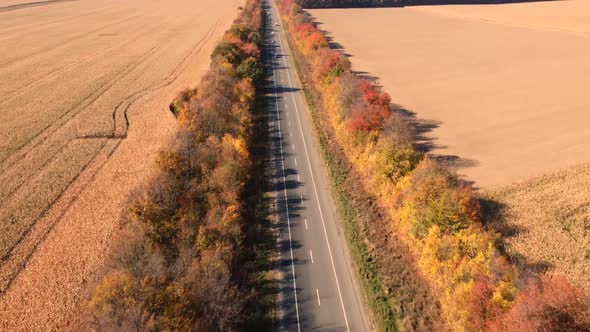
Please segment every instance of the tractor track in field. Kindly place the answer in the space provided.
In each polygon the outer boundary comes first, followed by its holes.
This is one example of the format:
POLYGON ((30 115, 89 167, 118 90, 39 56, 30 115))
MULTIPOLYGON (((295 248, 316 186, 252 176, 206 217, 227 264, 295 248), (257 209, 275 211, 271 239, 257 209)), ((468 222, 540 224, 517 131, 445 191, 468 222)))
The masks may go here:
POLYGON ((130 124, 127 113, 128 111, 135 101, 147 94, 170 85, 176 80, 186 65, 188 59, 193 55, 200 53, 202 46, 206 44, 210 39, 213 33, 217 28, 219 21, 218 19, 213 26, 208 31, 203 38, 196 42, 187 54, 179 62, 169 75, 164 78, 158 85, 143 89, 129 96, 120 102, 114 109, 112 114, 113 122, 113 130, 111 138, 117 137, 117 113, 125 102, 127 104, 123 110, 123 114, 125 122, 125 126, 123 132, 119 137, 126 138, 130 124))
POLYGON ((50 80, 79 67, 79 66, 88 62, 103 54, 129 42, 129 40, 140 38, 157 29, 155 26, 154 29, 149 30, 148 32, 138 34, 141 36, 134 36, 131 38, 126 39, 114 45, 109 46, 86 56, 64 65, 46 74, 42 79, 34 80, 28 84, 20 87, 9 92, 1 98, 4 99, 0 102, 0 106, 5 105, 13 99, 32 90, 38 86, 50 80))
POLYGON ((47 1, 32 2, 28 3, 18 4, 0 7, 0 12, 4 12, 17 10, 34 7, 43 6, 54 4, 69 2, 80 1, 78 0, 45 0, 47 1))
POLYGON ((53 21, 49 22, 41 23, 36 22, 25 26, 20 25, 12 29, 0 30, 0 34, 6 34, 7 36, 3 38, 0 38, 0 41, 11 39, 16 37, 11 35, 16 32, 21 31, 24 29, 34 28, 37 31, 43 30, 54 25, 59 24, 64 22, 77 20, 84 17, 88 17, 98 13, 106 12, 113 8, 102 8, 82 14, 77 15, 73 15, 66 17, 62 17, 53 21))
MULTIPOLYGON (((25 267, 29 259, 35 252, 38 246, 44 241, 51 231, 75 202, 79 194, 84 191, 93 180, 97 172, 106 164, 113 152, 120 144, 122 140, 119 140, 111 151, 108 152, 108 156, 101 164, 91 177, 82 187, 77 190, 74 196, 60 212, 57 218, 49 221, 48 225, 45 225, 45 230, 41 232, 40 237, 34 243, 32 248, 25 248, 25 254, 22 260, 13 263, 13 268, 6 273, 6 266, 13 260, 20 258, 13 255, 15 251, 22 243, 28 239, 31 232, 34 227, 41 227, 38 222, 34 222, 28 227, 19 240, 7 254, 0 258, 0 271, 9 276, 3 279, 0 274, 0 296, 4 294, 10 287, 16 278, 25 267)), ((83 176, 86 170, 95 160, 101 153, 109 141, 106 139, 100 148, 98 153, 86 163, 81 170, 72 180, 68 182, 64 189, 41 213, 37 220, 45 218, 50 210, 54 207, 56 203, 63 198, 72 184, 76 182, 79 178, 83 176)), ((67 143, 69 144, 76 139, 72 139, 67 143)))
MULTIPOLYGON (((34 149, 48 138, 52 134, 60 129, 76 116, 102 96, 115 84, 121 79, 131 72, 139 65, 149 58, 150 54, 156 51, 157 46, 154 46, 141 56, 138 61, 123 66, 121 70, 116 73, 102 85, 88 94, 87 97, 71 107, 54 121, 50 123, 37 134, 32 137, 15 150, 10 157, 0 160, 0 175, 8 170, 12 165, 16 165, 19 161, 23 159, 34 149), (62 120, 61 126, 59 123, 54 129, 49 129, 62 120), (92 97, 97 91, 102 91, 97 95, 92 97), (78 111, 71 115, 70 113, 79 108, 78 111), (33 143, 36 139, 38 141, 33 143), (70 117, 66 118, 69 114, 70 117)), ((93 134, 87 136, 106 136, 102 134, 98 135, 93 134)), ((148 35, 148 31, 140 36, 148 35)), ((92 32, 95 32, 103 28, 100 28, 92 32)), ((132 17, 139 17, 138 14, 132 17)), ((156 45, 161 44, 157 41, 156 45)), ((0 65, 1 70, 3 65, 0 65)), ((122 23, 123 21, 117 22, 122 23)))
POLYGON ((51 135, 63 127, 90 105, 107 92, 115 84, 122 78, 131 72, 148 58, 148 56, 156 50, 159 46, 154 46, 142 55, 138 57, 136 61, 123 66, 115 75, 98 88, 90 92, 88 96, 84 99, 70 108, 56 119, 57 120, 49 124, 38 133, 16 150, 13 155, 16 160, 8 160, 8 158, 0 162, 0 172, 4 172, 11 166, 5 167, 6 162, 10 162, 9 165, 14 165, 19 161, 23 159, 33 150, 47 139, 51 135), (35 139, 38 142, 32 143, 35 139), (31 143, 33 146, 26 146, 31 143), (78 112, 74 112, 77 108, 78 112), (98 92, 98 94, 92 95, 98 92))
MULTIPOLYGON (((128 119, 127 112, 136 100, 147 94, 170 85, 175 81, 186 66, 190 57, 199 53, 204 45, 209 41, 219 24, 219 19, 207 32, 204 37, 195 43, 192 47, 167 76, 156 85, 139 91, 129 96, 119 103, 113 112, 113 119, 115 119, 115 113, 125 102, 129 102, 124 109, 124 116, 126 124, 124 134, 120 135, 114 135, 115 131, 110 135, 92 135, 82 136, 71 139, 56 152, 53 156, 55 156, 74 140, 81 139, 105 139, 105 141, 95 156, 86 163, 78 175, 64 187, 65 188, 47 208, 43 210, 37 220, 43 219, 52 208, 64 195, 68 190, 72 184, 76 182, 86 171, 89 166, 93 164, 99 155, 106 153, 106 158, 95 169, 89 179, 82 187, 77 189, 76 192, 64 208, 62 208, 58 217, 47 225, 45 230, 26 254, 20 262, 13 262, 13 267, 4 280, 0 280, 0 295, 4 294, 10 287, 15 279, 24 268, 27 262, 39 246, 55 226, 67 212, 72 205, 76 202, 77 198, 93 181, 97 173, 100 171, 127 136, 127 132, 130 124, 128 119), (104 151, 108 141, 114 139, 119 141, 108 151, 104 151)), ((4 265, 8 265, 13 258, 13 254, 24 240, 25 242, 33 228, 38 226, 35 221, 27 229, 16 244, 11 248, 10 252, 0 257, 0 271, 6 270, 4 265)), ((30 180, 37 172, 33 172, 29 177, 30 180)), ((27 183, 22 183, 20 187, 27 183)), ((14 259, 18 260, 18 256, 14 259)))
MULTIPOLYGON (((147 59, 150 54, 154 53, 158 46, 154 46, 146 52, 133 63, 124 67, 123 71, 124 73, 119 77, 123 77, 129 73, 147 59)), ((87 106, 96 100, 105 93, 118 81, 119 75, 114 79, 110 80, 111 84, 99 94, 92 99, 86 106, 87 106)), ((6 257, 10 255, 14 248, 16 246, 24 239, 24 235, 21 235, 15 243, 8 251, 9 253, 0 257, 0 261, 6 260, 6 257)), ((55 132, 64 126, 83 110, 83 109, 74 114, 52 132, 55 132)), ((35 147, 45 141, 42 139, 33 147, 27 153, 27 154, 31 152, 35 147)), ((26 231, 22 234, 26 234, 35 223, 33 222, 28 226, 26 231)), ((47 212, 47 211, 51 206, 47 209, 42 210, 40 216, 47 212)), ((0 207, 6 206, 7 201, 4 201, 0 207)), ((62 116, 62 117, 70 113, 75 107, 68 112, 62 116)), ((64 191, 66 191, 68 186, 72 183, 69 183, 64 191)), ((47 159, 49 163, 52 159, 47 159)), ((47 135, 48 138, 51 134, 51 133, 47 135)), ((72 142, 71 138, 68 142, 72 142)), ((63 191, 62 192, 58 197, 62 195, 63 191)), ((27 156, 25 155, 21 159, 27 156)), ((36 175, 34 173, 32 176, 36 175)), ((55 156, 55 152, 53 155, 55 156)), ((84 170, 86 166, 82 170, 84 170)))

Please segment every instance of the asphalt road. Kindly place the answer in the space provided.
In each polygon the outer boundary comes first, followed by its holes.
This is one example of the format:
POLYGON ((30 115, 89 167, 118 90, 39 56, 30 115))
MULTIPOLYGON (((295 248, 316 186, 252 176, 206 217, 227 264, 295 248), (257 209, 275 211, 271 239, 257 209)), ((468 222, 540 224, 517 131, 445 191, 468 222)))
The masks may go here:
POLYGON ((281 314, 281 330, 294 331, 320 330, 325 331, 368 331, 372 330, 363 302, 363 298, 356 281, 343 232, 331 194, 327 174, 314 136, 310 114, 297 78, 289 49, 281 28, 277 8, 267 0, 265 6, 267 31, 266 46, 267 57, 266 67, 268 75, 267 94, 271 148, 271 164, 273 168, 274 190, 278 237, 279 267, 281 277, 278 309, 281 314))

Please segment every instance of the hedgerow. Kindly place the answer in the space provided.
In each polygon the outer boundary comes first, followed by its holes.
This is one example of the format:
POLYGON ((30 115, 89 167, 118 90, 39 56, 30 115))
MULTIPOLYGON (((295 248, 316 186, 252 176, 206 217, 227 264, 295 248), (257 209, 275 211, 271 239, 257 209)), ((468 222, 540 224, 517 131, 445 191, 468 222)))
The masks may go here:
POLYGON ((151 180, 130 203, 127 214, 129 222, 114 254, 113 267, 95 288, 89 306, 92 317, 92 328, 100 330, 184 330, 213 331, 239 330, 247 326, 248 305, 257 297, 257 289, 247 289, 258 272, 244 268, 240 259, 243 254, 246 205, 244 191, 253 171, 250 151, 253 130, 252 115, 256 97, 256 86, 262 75, 260 44, 262 15, 260 1, 248 0, 235 21, 213 53, 210 69, 196 89, 184 90, 169 106, 178 119, 179 131, 172 145, 159 153, 156 162, 157 171, 151 180))

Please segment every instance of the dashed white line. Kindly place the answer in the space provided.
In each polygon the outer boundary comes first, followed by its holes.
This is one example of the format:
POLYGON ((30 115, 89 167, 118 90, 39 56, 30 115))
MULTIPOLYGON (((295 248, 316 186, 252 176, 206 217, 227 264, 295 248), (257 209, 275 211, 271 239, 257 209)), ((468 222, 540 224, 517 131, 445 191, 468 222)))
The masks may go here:
POLYGON ((292 144, 292 148, 294 152, 295 149, 294 144, 292 144))
MULTIPOLYGON (((293 279, 293 287, 295 303, 296 314, 298 331, 301 331, 300 325, 300 321, 298 307, 297 287, 296 282, 296 277, 294 263, 294 259, 292 243, 292 238, 290 225, 289 210, 287 194, 286 182, 283 182, 283 190, 285 199, 286 213, 286 217, 287 221, 289 242, 291 263, 293 279)), ((286 179, 286 175, 285 170, 283 152, 283 145, 280 139, 280 149, 281 163, 283 179, 286 179)), ((272 62, 273 74, 274 92, 278 97, 278 92, 276 83, 275 68, 274 62, 272 62)), ((276 110, 276 116, 278 120, 280 116, 278 102, 275 98, 276 110)), ((277 121, 278 125, 279 137, 282 137, 280 122, 277 121)), ((271 55, 271 59, 275 57, 271 47, 270 49, 271 55)))
POLYGON ((289 120, 288 124, 289 128, 291 126, 290 122, 289 120))
POLYGON ((297 181, 300 182, 300 177, 301 176, 297 175, 297 181))
POLYGON ((310 248, 309 252, 310 250, 310 254, 312 265, 314 263, 312 250, 310 248))
POLYGON ((308 230, 308 226, 307 219, 303 220, 305 221, 305 226, 306 230, 308 230))
POLYGON ((294 158, 295 165, 297 165, 297 158, 294 158))
MULTIPOLYGON (((290 93, 295 107, 297 119, 299 124, 300 133, 301 133, 308 166, 311 175, 311 179, 321 220, 327 245, 332 267, 335 278, 337 288, 345 321, 347 331, 350 331, 350 329, 344 304, 338 279, 333 258, 323 215, 315 181, 306 144, 305 136, 303 133, 302 126, 299 114, 299 110, 296 102, 294 93, 290 93)), ((284 50, 283 41, 280 35, 278 39, 282 54, 286 54, 284 50)), ((287 76, 290 87, 294 86, 291 79, 291 74, 288 69, 287 76)), ((284 67, 290 68, 285 57, 283 59, 284 67)), ((319 290, 318 292, 318 304, 319 302, 319 290)))
POLYGON ((316 289, 317 298, 318 302, 318 305, 321 306, 320 295, 319 296, 319 291, 320 290, 316 289))
POLYGON ((303 195, 301 194, 300 197, 301 203, 302 205, 304 200, 303 199, 303 195))

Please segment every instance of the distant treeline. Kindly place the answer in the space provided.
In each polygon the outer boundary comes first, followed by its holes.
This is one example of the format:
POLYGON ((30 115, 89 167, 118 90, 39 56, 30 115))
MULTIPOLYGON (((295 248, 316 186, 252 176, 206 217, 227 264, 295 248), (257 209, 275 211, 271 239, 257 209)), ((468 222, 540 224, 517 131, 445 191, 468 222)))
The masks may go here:
MULTIPOLYGON (((540 1, 538 0, 297 0, 303 8, 354 8, 377 7, 398 7, 416 5, 433 5, 456 4, 493 4, 506 3, 529 2, 540 1)), ((543 1, 552 1, 550 0, 540 0, 543 1)))
POLYGON ((354 7, 352 8, 361 7, 391 7, 404 6, 407 0, 299 0, 300 4, 305 8, 341 8, 354 7))
POLYGON ((305 8, 335 8, 358 7, 390 7, 403 6, 406 1, 404 0, 299 0, 300 4, 305 8))

